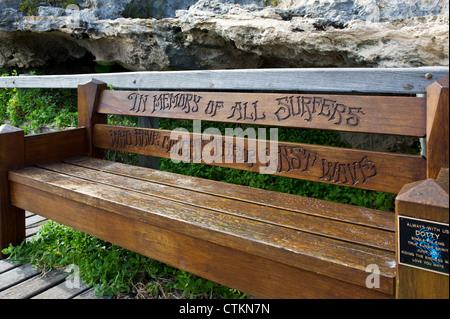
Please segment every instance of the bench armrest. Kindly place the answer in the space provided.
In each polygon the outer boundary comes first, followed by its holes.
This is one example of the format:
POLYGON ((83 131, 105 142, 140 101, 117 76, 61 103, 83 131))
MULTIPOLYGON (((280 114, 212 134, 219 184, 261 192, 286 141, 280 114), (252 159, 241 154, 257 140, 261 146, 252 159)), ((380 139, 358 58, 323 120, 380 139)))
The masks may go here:
POLYGON ((59 161, 68 158, 78 156, 85 156, 88 154, 87 133, 85 128, 81 127, 67 130, 41 134, 25 136, 24 147, 25 166, 54 161, 59 161))

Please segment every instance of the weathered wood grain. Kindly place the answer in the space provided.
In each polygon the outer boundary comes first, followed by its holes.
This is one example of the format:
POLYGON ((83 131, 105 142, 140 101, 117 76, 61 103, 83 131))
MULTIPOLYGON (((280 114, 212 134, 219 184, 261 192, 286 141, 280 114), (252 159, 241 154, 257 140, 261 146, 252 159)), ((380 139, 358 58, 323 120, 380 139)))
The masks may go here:
MULTIPOLYGON (((431 222, 446 224, 448 230, 449 216, 449 195, 447 186, 448 184, 448 169, 442 171, 441 179, 440 183, 433 179, 429 179, 406 185, 401 191, 396 199, 396 246, 400 247, 399 242, 400 232, 398 219, 402 217, 415 218, 431 222)), ((396 297, 404 299, 449 299, 449 278, 448 274, 434 272, 424 269, 413 267, 400 263, 400 251, 398 247, 396 250, 397 269, 396 286, 396 297)), ((441 247, 443 250, 448 249, 448 241, 446 246, 441 247)))
POLYGON ((178 188, 182 193, 185 190, 191 190, 201 193, 214 195, 239 201, 252 203, 264 206, 269 207, 341 221, 390 231, 394 231, 395 227, 394 214, 389 212, 354 206, 336 203, 331 206, 329 201, 315 199, 307 197, 303 197, 279 192, 266 190, 199 178, 193 178, 188 176, 151 169, 137 167, 120 163, 83 157, 84 158, 74 158, 64 161, 78 166, 100 170, 122 176, 128 176, 140 180, 148 181, 178 188))
MULTIPOLYGON (((177 187, 168 185, 162 185, 154 181, 136 180, 135 177, 104 172, 82 166, 78 166, 61 163, 52 163, 39 166, 42 168, 94 182, 117 187, 136 193, 140 193, 194 206, 263 222, 341 240, 379 248, 394 251, 394 236, 393 232, 377 229, 363 225, 357 225, 343 221, 329 220, 326 215, 320 217, 314 216, 307 211, 302 214, 274 208, 259 204, 244 202, 187 189, 181 190, 177 187)), ((330 210, 337 204, 329 202, 330 210)))
POLYGON ((388 277, 393 276, 392 269, 392 253, 382 251, 365 246, 357 245, 280 227, 270 224, 196 207, 191 207, 180 203, 96 183, 89 181, 36 168, 23 170, 11 173, 10 178, 12 182, 12 202, 19 207, 28 207, 27 200, 22 196, 18 196, 16 185, 24 184, 36 190, 40 189, 59 196, 82 203, 88 202, 92 206, 103 209, 128 218, 134 218, 149 224, 164 228, 190 236, 209 241, 235 249, 249 251, 256 255, 285 263, 289 265, 319 272, 334 277, 353 282, 358 281, 363 285, 367 275, 365 271, 366 263, 377 263, 388 277))
POLYGON ((2 259, 4 260, 0 260, 0 274, 14 268, 18 267, 21 264, 15 263, 7 259, 2 259))
POLYGON ((102 114, 97 113, 98 100, 101 91, 106 89, 107 84, 96 80, 94 80, 86 84, 78 86, 78 127, 84 127, 86 131, 87 141, 87 151, 89 156, 102 158, 104 154, 98 150, 94 149, 92 145, 93 135, 93 125, 98 123, 103 124, 107 124, 107 116, 102 114))
POLYGON ((198 133, 186 133, 163 130, 104 125, 95 125, 94 130, 94 146, 103 149, 110 149, 199 163, 205 163, 218 166, 253 171, 265 174, 272 174, 314 181, 394 193, 398 192, 404 184, 425 178, 425 171, 426 161, 422 156, 369 151, 305 144, 281 142, 277 143, 241 137, 230 137, 218 135, 206 135, 198 133))
POLYGON ((35 276, 39 274, 39 271, 34 269, 31 264, 24 264, 9 270, 0 274, 0 292, 12 286, 19 282, 23 281, 27 279, 35 276))
POLYGON ((39 274, 9 288, 0 292, 0 299, 27 299, 32 297, 43 292, 52 287, 63 282, 67 276, 67 274, 59 270, 54 270, 45 274, 39 274))
POLYGON ((31 299, 71 299, 85 291, 89 289, 85 283, 78 285, 68 286, 66 282, 62 282, 32 297, 31 299))
POLYGON ((20 206, 31 206, 47 217, 93 235, 150 257, 186 270, 198 275, 257 296, 272 298, 388 298, 393 292, 392 274, 385 276, 382 269, 381 282, 381 289, 367 289, 364 285, 367 274, 363 271, 355 277, 354 269, 351 273, 341 272, 341 276, 347 277, 343 282, 327 276, 337 272, 336 264, 325 263, 327 269, 306 263, 302 265, 315 267, 313 272, 291 266, 254 254, 253 247, 240 246, 238 250, 228 245, 224 246, 210 242, 216 237, 209 237, 205 240, 180 233, 176 227, 167 228, 150 224, 133 214, 116 214, 65 197, 61 193, 53 191, 50 193, 14 182, 13 193, 36 194, 37 201, 27 201, 25 196, 15 196, 15 203, 20 206), (325 275, 315 271, 324 271, 325 275), (349 284, 353 281, 358 284, 349 284), (62 212, 61 207, 66 208, 62 212), (388 293, 381 293, 380 290, 388 293), (334 288, 330 289, 331 284, 334 288))
POLYGON ((152 72, 135 72, 100 74, 88 74, 66 75, 0 77, 0 87, 13 88, 76 88, 79 84, 83 84, 95 79, 111 84, 115 89, 183 89, 208 90, 212 89, 223 90, 255 90, 332 92, 364 92, 410 94, 426 93, 426 87, 434 81, 448 75, 448 67, 438 67, 400 68, 308 68, 231 70, 174 71, 152 72), (428 73, 432 74, 432 78, 428 79, 424 76, 428 73))
POLYGON ((25 156, 25 165, 27 166, 52 161, 56 161, 75 156, 82 156, 88 154, 87 136, 87 132, 85 128, 76 128, 67 130, 41 134, 31 135, 25 137, 25 156))
POLYGON ((98 113, 172 118, 245 124, 268 125, 372 133, 420 136, 425 136, 425 99, 416 97, 374 96, 310 94, 297 93, 232 93, 228 92, 144 91, 103 91, 100 97, 98 109, 98 113))
POLYGON ((6 124, 0 127, 0 260, 7 256, 1 252, 3 249, 8 247, 10 244, 17 245, 25 238, 25 212, 11 205, 9 188, 8 175, 9 170, 21 168, 24 166, 24 131, 6 124))

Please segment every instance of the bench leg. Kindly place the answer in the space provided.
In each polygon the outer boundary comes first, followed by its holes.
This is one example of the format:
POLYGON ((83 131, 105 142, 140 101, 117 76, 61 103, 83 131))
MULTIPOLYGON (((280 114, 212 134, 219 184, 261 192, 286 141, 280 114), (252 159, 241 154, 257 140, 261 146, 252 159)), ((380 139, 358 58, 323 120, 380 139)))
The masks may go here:
POLYGON ((10 243, 14 245, 20 244, 25 239, 25 211, 12 206, 10 202, 10 193, 8 177, 8 172, 13 169, 18 169, 24 167, 24 131, 8 125, 4 125, 0 127, 0 260, 7 256, 2 254, 1 250, 8 247, 10 243))

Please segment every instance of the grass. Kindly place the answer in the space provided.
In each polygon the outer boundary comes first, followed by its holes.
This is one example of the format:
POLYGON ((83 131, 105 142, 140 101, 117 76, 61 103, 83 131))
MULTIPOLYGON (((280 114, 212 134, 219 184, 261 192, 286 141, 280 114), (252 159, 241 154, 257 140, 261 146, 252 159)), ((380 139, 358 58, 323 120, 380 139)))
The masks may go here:
MULTIPOLYGON (((15 247, 11 246, 3 251, 14 261, 31 264, 38 268, 46 270, 57 267, 66 267, 73 264, 79 267, 81 278, 90 286, 95 288, 96 294, 118 296, 131 293, 138 297, 153 298, 246 298, 250 296, 143 256, 54 222, 48 222, 33 240, 15 247)), ((265 175, 251 172, 192 163, 183 163, 175 164, 168 159, 161 159, 160 169, 167 171, 243 185, 322 199, 359 206, 384 210, 393 210, 394 195, 390 194, 340 186, 293 179, 279 176, 265 175)), ((39 130, 44 126, 60 128, 77 125, 76 90, 36 89, 0 89, 0 124, 6 123, 23 128, 27 134, 39 130)), ((316 130, 301 130, 288 128, 279 130, 279 139, 284 141, 337 146, 349 146, 341 143, 336 133, 316 130)), ((160 127, 167 129, 182 127, 192 130, 192 121, 160 119, 160 127)), ((137 155, 110 151, 108 158, 137 165, 137 155)), ((136 125, 136 118, 109 116, 109 123, 136 125)), ((202 129, 212 126, 224 130, 225 124, 202 122, 202 129)))

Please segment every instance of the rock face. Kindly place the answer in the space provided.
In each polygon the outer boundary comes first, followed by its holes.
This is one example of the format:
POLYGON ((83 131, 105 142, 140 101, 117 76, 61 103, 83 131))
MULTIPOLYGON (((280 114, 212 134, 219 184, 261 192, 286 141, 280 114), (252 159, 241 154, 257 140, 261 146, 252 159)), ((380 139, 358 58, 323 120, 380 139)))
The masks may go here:
POLYGON ((382 67, 411 67, 429 65, 449 65, 448 0, 377 1, 373 0, 288 0, 269 1, 247 0, 193 0, 187 1, 173 0, 167 1, 153 0, 86 0, 78 1, 78 6, 65 9, 58 7, 40 6, 36 16, 28 16, 19 11, 19 0, 0 0, 0 67, 19 68, 32 68, 89 57, 103 64, 117 64, 129 70, 208 69, 273 67, 352 67, 359 66, 382 67))

